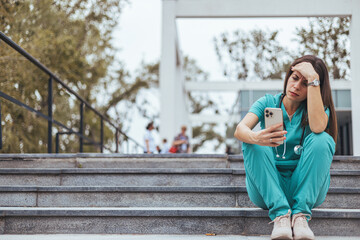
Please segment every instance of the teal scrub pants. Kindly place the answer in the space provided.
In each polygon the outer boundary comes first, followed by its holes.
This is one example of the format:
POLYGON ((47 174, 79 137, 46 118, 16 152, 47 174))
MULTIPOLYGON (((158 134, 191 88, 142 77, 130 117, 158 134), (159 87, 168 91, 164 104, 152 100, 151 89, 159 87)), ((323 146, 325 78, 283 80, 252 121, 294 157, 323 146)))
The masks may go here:
POLYGON ((276 160, 274 152, 271 147, 262 146, 244 143, 245 144, 243 153, 246 176, 246 186, 250 200, 258 207, 269 210, 269 217, 273 220, 278 216, 285 215, 290 208, 293 214, 302 213, 311 215, 311 210, 319 205, 324 201, 330 185, 330 167, 335 150, 335 143, 332 137, 325 132, 319 134, 311 133, 304 139, 303 146, 303 151, 299 160, 276 160))

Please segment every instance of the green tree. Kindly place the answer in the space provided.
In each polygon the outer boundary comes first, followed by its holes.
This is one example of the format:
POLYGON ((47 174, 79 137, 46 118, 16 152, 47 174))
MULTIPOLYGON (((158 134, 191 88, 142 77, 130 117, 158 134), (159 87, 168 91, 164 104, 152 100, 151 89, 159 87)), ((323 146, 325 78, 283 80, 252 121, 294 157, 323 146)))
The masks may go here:
MULTIPOLYGON (((0 27, 3 32, 47 67, 89 103, 95 105, 96 99, 93 93, 101 80, 108 77, 108 70, 114 59, 114 52, 111 42, 111 35, 126 0, 55 0, 0 0, 0 27)), ((0 86, 2 91, 40 111, 47 115, 47 85, 48 77, 12 49, 1 42, 0 55, 0 86)), ((47 121, 17 107, 1 98, 3 118, 3 152, 45 152, 47 148, 47 121)), ((79 126, 79 102, 58 84, 54 84, 54 118, 68 127, 78 130, 79 126)), ((99 142, 100 130, 100 119, 85 107, 85 134, 99 142)), ((68 152, 78 152, 78 138, 74 136, 63 137, 61 143, 61 150, 68 152)), ((107 127, 105 131, 105 142, 110 144, 113 138, 113 132, 107 127)), ((98 151, 97 147, 87 146, 84 151, 98 151)), ((66 130, 54 126, 54 132, 66 130)))
POLYGON ((350 17, 321 17, 317 18, 309 18, 309 26, 297 28, 296 33, 297 36, 295 40, 299 43, 300 48, 299 51, 299 55, 312 54, 318 56, 324 60, 329 70, 330 76, 334 79, 343 79, 350 80, 350 38, 349 40, 350 24, 351 20, 350 17))
POLYGON ((255 29, 248 32, 237 30, 230 34, 225 32, 214 38, 215 51, 218 57, 219 62, 223 68, 223 73, 226 78, 232 81, 241 80, 258 79, 262 80, 267 79, 280 79, 284 70, 284 66, 288 64, 290 60, 290 54, 288 50, 279 43, 277 39, 278 35, 278 31, 267 31, 259 29, 255 29))
POLYGON ((151 100, 144 97, 147 91, 158 91, 159 81, 159 63, 158 61, 154 63, 148 63, 142 62, 138 69, 134 74, 134 77, 125 69, 124 64, 120 63, 117 70, 111 79, 103 82, 102 89, 107 93, 103 94, 109 96, 107 100, 101 105, 101 109, 107 117, 111 116, 115 123, 122 128, 124 132, 128 131, 130 126, 133 122, 134 115, 138 112, 144 118, 153 120, 159 117, 158 110, 153 109, 151 100))

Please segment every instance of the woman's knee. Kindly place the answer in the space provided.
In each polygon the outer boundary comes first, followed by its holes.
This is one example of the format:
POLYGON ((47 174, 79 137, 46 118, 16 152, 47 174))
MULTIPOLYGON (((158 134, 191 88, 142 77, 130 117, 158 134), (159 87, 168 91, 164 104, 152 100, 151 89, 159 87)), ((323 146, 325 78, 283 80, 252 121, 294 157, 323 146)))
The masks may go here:
POLYGON ((330 151, 333 155, 335 151, 335 143, 333 139, 328 133, 324 132, 321 133, 312 133, 308 135, 305 139, 304 144, 304 149, 310 149, 315 150, 320 153, 324 153, 324 151, 330 151))
POLYGON ((273 151, 272 151, 271 147, 256 145, 258 144, 253 144, 243 143, 243 150, 244 156, 247 155, 258 155, 271 156, 273 155, 273 151))
POLYGON ((262 165, 261 163, 265 161, 273 161, 274 157, 273 151, 270 147, 262 146, 254 144, 250 144, 244 143, 243 146, 243 151, 244 161, 245 167, 249 165, 255 164, 258 165, 262 165))
POLYGON ((330 172, 326 177, 324 183, 321 187, 318 197, 313 207, 314 208, 319 206, 325 201, 327 194, 328 191, 330 186, 330 172))
POLYGON ((330 166, 333 159, 333 156, 335 152, 335 144, 332 138, 328 133, 324 132, 318 134, 312 133, 308 136, 304 142, 304 149, 297 167, 298 168, 305 165, 310 165, 313 167, 309 168, 317 171, 315 172, 327 172, 330 170, 330 166))
POLYGON ((253 204, 263 209, 267 209, 267 207, 261 195, 255 185, 251 180, 251 179, 247 177, 246 180, 246 187, 249 198, 253 204))

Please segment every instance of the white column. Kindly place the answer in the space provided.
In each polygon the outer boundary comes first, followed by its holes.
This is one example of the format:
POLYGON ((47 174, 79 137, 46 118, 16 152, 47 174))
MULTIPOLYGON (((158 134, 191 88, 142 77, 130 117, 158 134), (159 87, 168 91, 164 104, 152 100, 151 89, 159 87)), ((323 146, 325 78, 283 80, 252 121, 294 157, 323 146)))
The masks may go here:
POLYGON ((176 0, 162 0, 162 38, 161 49, 160 72, 160 138, 166 138, 171 145, 175 134, 178 130, 176 116, 176 104, 177 100, 176 81, 177 77, 176 60, 176 19, 175 15, 176 7, 176 0))
MULTIPOLYGON (((175 119, 176 117, 175 123, 176 127, 176 131, 179 132, 182 125, 188 125, 188 112, 186 106, 186 96, 184 80, 184 76, 182 72, 182 55, 179 53, 178 60, 179 60, 176 69, 176 75, 177 73, 176 80, 176 84, 175 82, 176 88, 175 90, 176 94, 176 104, 175 119)), ((180 51, 179 48, 178 51, 180 51)))
POLYGON ((360 93, 359 95, 360 87, 360 1, 352 1, 353 7, 352 5, 353 12, 351 22, 351 27, 350 31, 351 41, 350 40, 351 46, 351 76, 352 82, 351 95, 352 117, 352 125, 353 147, 353 155, 360 156, 360 107, 356 104, 360 103, 360 93))
MULTIPOLYGON (((186 124, 182 122, 182 118, 184 109, 184 100, 182 92, 182 78, 181 63, 178 61, 177 61, 176 72, 176 78, 174 79, 175 83, 175 99, 176 97, 174 108, 176 111, 174 112, 175 116, 175 125, 176 129, 175 130, 176 132, 180 132, 180 126, 186 124)), ((180 60, 178 58, 178 56, 177 55, 177 60, 180 60)))

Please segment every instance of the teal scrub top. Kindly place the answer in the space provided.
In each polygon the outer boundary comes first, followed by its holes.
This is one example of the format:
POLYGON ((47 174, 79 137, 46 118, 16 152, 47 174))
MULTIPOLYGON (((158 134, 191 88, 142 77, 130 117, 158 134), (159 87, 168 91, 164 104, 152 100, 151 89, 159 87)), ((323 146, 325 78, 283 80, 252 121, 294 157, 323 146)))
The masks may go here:
MULTIPOLYGON (((277 147, 277 150, 280 157, 276 157, 276 151, 274 146, 273 150, 275 159, 277 165, 296 165, 300 156, 294 153, 294 147, 300 143, 302 133, 303 129, 302 130, 301 123, 302 115, 306 110, 305 102, 298 107, 290 122, 286 110, 283 104, 281 104, 281 108, 283 112, 283 118, 287 133, 286 136, 286 148, 285 159, 282 159, 283 152, 284 148, 284 144, 277 147)), ((265 107, 278 108, 281 98, 281 92, 275 96, 268 94, 261 98, 256 101, 251 107, 249 111, 257 115, 260 123, 261 129, 265 129, 264 113, 265 107)), ((311 132, 310 128, 307 124, 305 131, 303 140, 301 144, 303 145, 304 140, 311 132)), ((329 108, 325 108, 325 111, 329 118, 330 112, 329 108)), ((243 145, 244 150, 247 145, 243 145)))

